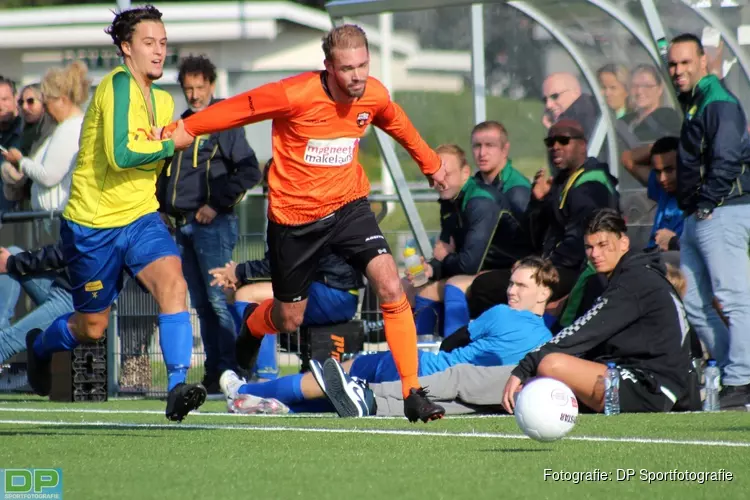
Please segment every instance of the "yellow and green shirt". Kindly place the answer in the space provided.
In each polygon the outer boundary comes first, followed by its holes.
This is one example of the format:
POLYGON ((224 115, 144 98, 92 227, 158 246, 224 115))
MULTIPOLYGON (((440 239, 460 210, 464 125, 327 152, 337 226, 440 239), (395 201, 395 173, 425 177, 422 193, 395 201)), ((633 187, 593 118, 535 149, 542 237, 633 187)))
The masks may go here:
POLYGON ((167 159, 175 153, 173 140, 159 141, 149 140, 148 135, 153 126, 162 127, 173 121, 174 101, 169 93, 152 84, 150 94, 153 120, 149 117, 148 107, 143 93, 127 68, 123 64, 104 77, 98 86, 85 116, 80 137, 80 147, 73 175, 69 200, 63 214, 65 219, 90 228, 114 228, 126 226, 142 216, 156 211, 159 205, 156 196, 156 180, 167 159))

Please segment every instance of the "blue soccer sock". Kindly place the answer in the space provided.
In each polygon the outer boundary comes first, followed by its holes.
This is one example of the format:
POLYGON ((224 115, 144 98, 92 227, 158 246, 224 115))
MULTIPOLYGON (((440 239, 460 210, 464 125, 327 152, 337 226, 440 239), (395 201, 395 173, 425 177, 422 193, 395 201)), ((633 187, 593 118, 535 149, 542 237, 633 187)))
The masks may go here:
POLYGON ((160 345, 167 370, 168 380, 168 391, 180 383, 184 383, 191 360, 193 339, 189 313, 185 312, 159 315, 159 325, 160 345))
POLYGON ((465 294, 461 289, 452 285, 446 285, 444 291, 444 305, 445 309, 444 332, 444 337, 448 337, 459 329, 469 324, 469 309, 465 294))
POLYGON ((63 351, 72 351, 79 343, 68 327, 68 320, 74 313, 69 313, 55 319, 49 327, 41 335, 37 336, 33 345, 34 354, 41 359, 50 359, 53 353, 63 351))
POLYGON ((251 303, 242 301, 235 301, 233 305, 228 306, 231 315, 235 324, 235 331, 238 333, 240 330, 245 309, 251 303))
POLYGON ((301 381, 304 374, 297 374, 283 377, 268 382, 258 383, 248 383, 241 386, 238 391, 239 394, 248 394, 263 398, 274 398, 287 405, 299 403, 305 401, 301 386, 301 381))
POLYGON ((415 296, 415 306, 414 308, 416 316, 415 320, 416 324, 417 335, 433 335, 435 334, 441 307, 441 303, 430 299, 419 296, 415 296))
POLYGON ((276 353, 277 349, 277 334, 266 334, 262 339, 255 367, 255 374, 260 378, 274 380, 278 378, 279 372, 276 353))

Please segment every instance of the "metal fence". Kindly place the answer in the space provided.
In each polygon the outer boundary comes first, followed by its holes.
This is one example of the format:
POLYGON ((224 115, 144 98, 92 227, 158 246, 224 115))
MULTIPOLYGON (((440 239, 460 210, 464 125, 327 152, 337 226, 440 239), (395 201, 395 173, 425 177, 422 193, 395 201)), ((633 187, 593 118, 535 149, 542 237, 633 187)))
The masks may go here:
MULTIPOLYGON (((132 279, 127 279, 123 289, 113 305, 108 330, 108 388, 110 395, 127 395, 151 397, 162 397, 166 396, 167 376, 159 341, 158 317, 159 311, 155 300, 132 279)), ((4 226, 0 230, 0 246, 16 245, 24 249, 37 247, 55 242, 59 233, 58 214, 26 212, 0 214, 4 226)), ((365 322, 366 339, 365 350, 370 351, 386 349, 378 301, 368 288, 360 290, 360 304, 355 318, 365 322)), ((299 332, 278 335, 277 350, 280 374, 299 372, 301 366, 299 332)), ((198 382, 203 378, 205 357, 202 343, 199 318, 188 297, 188 308, 193 329, 193 350, 188 378, 188 382, 198 382)), ((241 234, 232 257, 237 262, 264 258, 265 250, 265 235, 259 227, 260 231, 241 234)), ((0 374, 0 392, 28 390, 27 386, 3 384, 2 377, 12 373, 18 373, 25 363, 25 352, 5 361, 0 374)), ((401 250, 414 239, 410 231, 384 231, 385 235, 397 256, 401 254, 401 250)), ((37 306, 25 293, 16 308, 16 320, 37 306)), ((437 238, 437 231, 428 231, 430 238, 437 238)), ((423 197, 425 201, 434 201, 434 196, 423 197)), ((392 201, 392 197, 386 195, 382 201, 392 201)))
MULTIPOLYGON (((167 376, 159 345, 158 306, 152 297, 141 289, 135 280, 127 280, 123 290, 113 306, 108 333, 108 370, 110 395, 136 395, 148 397, 162 397, 166 396, 167 376)), ((0 247, 17 241, 26 249, 56 242, 59 228, 56 214, 26 212, 0 214, 5 225, 0 230, 0 247)), ((633 238, 639 246, 647 240, 652 214, 652 204, 645 199, 642 190, 632 191, 623 190, 621 194, 623 210, 628 217, 633 238)), ((360 306, 354 319, 365 321, 366 339, 364 350, 374 351, 387 349, 382 328, 382 318, 377 300, 368 288, 360 291, 360 306)), ((265 250, 264 225, 266 220, 262 216, 254 231, 245 231, 240 237, 234 251, 234 261, 239 262, 263 258, 265 250)), ((301 351, 298 332, 278 335, 277 351, 281 375, 299 371, 301 351)), ((193 330, 193 351, 188 378, 189 382, 198 382, 203 378, 205 356, 201 339, 200 324, 196 311, 190 305, 188 296, 188 304, 193 330)), ((404 248, 413 244, 414 236, 410 231, 383 230, 398 262, 404 248)), ((414 197, 418 203, 430 203, 433 207, 436 198, 434 192, 417 192, 414 197)), ((371 200, 383 202, 383 210, 378 213, 379 219, 384 218, 386 202, 399 201, 394 195, 376 195, 371 200)), ((36 306, 28 297, 17 308, 17 318, 36 306)), ((25 364, 25 352, 6 362, 6 369, 25 364)), ((428 238, 436 238, 439 232, 436 227, 428 227, 428 238)), ((249 200, 257 202, 261 193, 253 191, 249 200)), ((252 214, 264 213, 261 207, 255 206, 252 214)), ((241 227, 249 226, 241 214, 241 227)), ((4 386, 0 382, 0 393, 4 386)))

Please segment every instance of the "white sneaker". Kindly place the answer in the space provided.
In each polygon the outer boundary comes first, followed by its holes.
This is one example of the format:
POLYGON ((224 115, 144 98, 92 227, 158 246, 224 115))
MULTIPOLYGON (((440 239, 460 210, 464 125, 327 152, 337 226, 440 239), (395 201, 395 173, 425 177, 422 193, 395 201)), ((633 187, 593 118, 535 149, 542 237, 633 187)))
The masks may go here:
POLYGON ((247 414, 278 415, 291 413, 289 407, 274 398, 262 398, 248 394, 238 394, 228 405, 229 413, 247 414))
POLYGON ((221 375, 219 381, 220 389, 227 399, 230 400, 235 398, 240 387, 246 383, 245 379, 241 378, 232 370, 225 370, 221 375))

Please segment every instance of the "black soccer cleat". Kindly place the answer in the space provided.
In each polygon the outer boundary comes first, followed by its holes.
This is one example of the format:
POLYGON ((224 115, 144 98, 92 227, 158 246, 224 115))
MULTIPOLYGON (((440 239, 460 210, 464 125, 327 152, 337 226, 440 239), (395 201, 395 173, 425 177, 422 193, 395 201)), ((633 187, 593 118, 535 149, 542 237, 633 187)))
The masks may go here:
POLYGON ((40 329, 32 329, 26 334, 27 357, 27 376, 29 384, 36 395, 47 396, 51 393, 51 359, 42 359, 37 356, 33 348, 34 343, 37 337, 44 332, 40 329))
POLYGON ((200 407, 206 401, 207 392, 204 386, 200 384, 191 384, 181 383, 173 387, 168 396, 166 411, 166 416, 168 420, 181 422, 188 413, 200 407))
POLYGON ((424 423, 442 418, 445 413, 445 409, 441 406, 434 403, 427 396, 427 391, 423 388, 411 388, 408 396, 404 402, 404 411, 405 415, 410 422, 416 422, 421 419, 424 423))
POLYGON ((262 338, 255 337, 250 331, 247 325, 247 320, 253 312, 258 306, 258 304, 250 304, 245 309, 239 334, 236 340, 235 347, 235 355, 237 363, 240 369, 250 372, 254 369, 258 355, 261 346, 262 338))

